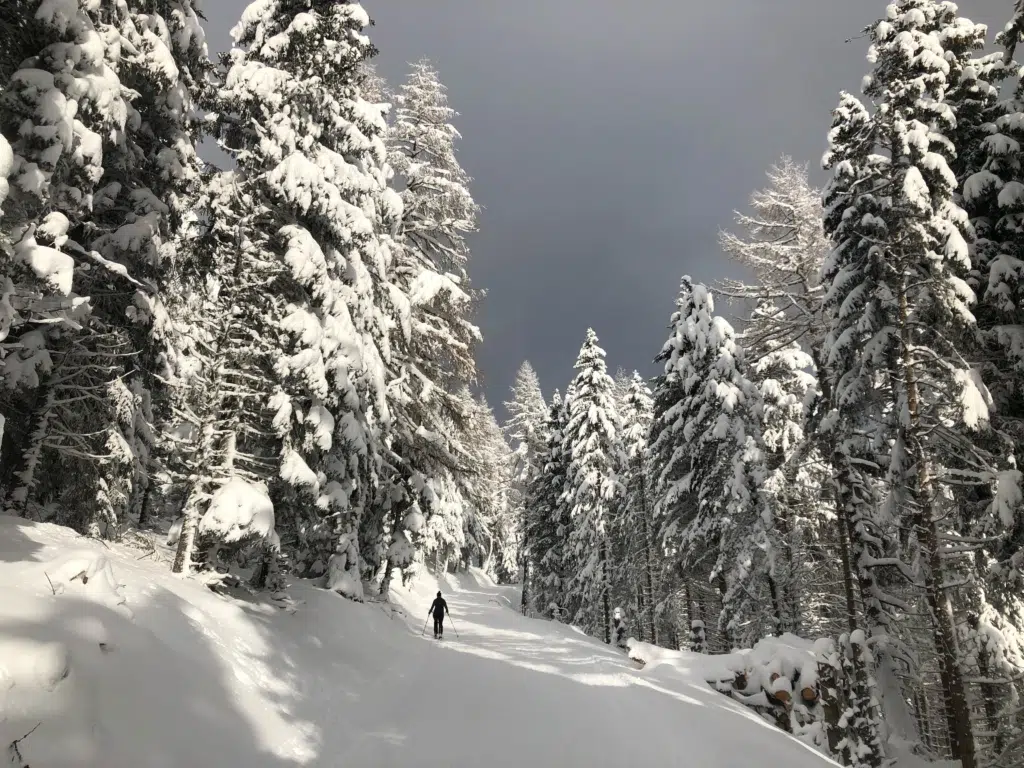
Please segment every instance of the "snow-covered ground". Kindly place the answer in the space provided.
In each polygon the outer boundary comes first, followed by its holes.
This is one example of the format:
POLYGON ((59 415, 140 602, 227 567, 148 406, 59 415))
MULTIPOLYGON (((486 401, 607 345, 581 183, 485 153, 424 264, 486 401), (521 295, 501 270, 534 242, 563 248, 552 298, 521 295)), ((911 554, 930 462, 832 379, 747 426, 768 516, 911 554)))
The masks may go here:
POLYGON ((638 671, 624 655, 566 626, 524 618, 516 612, 517 590, 495 586, 478 571, 441 584, 454 618, 442 643, 420 635, 437 583, 425 577, 406 590, 396 585, 392 605, 358 604, 300 582, 289 591, 296 604, 284 610, 268 601, 218 595, 198 580, 172 576, 160 553, 88 541, 63 528, 0 516, 0 747, 12 764, 46 768, 249 768, 295 766, 689 766, 737 768, 753 765, 816 768, 831 763, 708 687, 699 673, 675 656, 672 663, 638 671))

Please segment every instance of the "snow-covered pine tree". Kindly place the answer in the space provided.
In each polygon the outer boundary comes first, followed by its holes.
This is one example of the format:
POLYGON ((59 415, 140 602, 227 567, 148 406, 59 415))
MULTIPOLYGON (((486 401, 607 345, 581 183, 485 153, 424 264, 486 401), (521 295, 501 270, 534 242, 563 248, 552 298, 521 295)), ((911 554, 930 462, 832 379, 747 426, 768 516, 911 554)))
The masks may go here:
POLYGON ((801 558, 813 562, 812 569, 801 574, 791 571, 791 578, 809 580, 795 590, 808 589, 811 603, 828 602, 830 598, 812 585, 832 581, 831 556, 824 554, 834 547, 834 535, 826 519, 827 495, 820 492, 820 479, 812 468, 818 465, 812 422, 820 419, 821 409, 816 407, 816 372, 821 368, 825 328, 820 270, 831 245, 824 234, 820 192, 810 184, 807 169, 786 156, 768 171, 769 186, 751 196, 751 213, 735 216, 741 234, 722 234, 722 250, 755 275, 757 282, 726 281, 723 294, 755 305, 755 310, 743 331, 743 339, 764 405, 764 428, 770 475, 765 489, 773 499, 777 529, 791 544, 784 544, 784 561, 791 563, 801 558), (794 552, 792 546, 798 538, 808 547, 806 553, 794 552), (807 402, 797 402, 794 397, 808 396, 807 402), (795 355, 786 365, 785 356, 795 355))
MULTIPOLYGON (((248 188, 240 172, 216 172, 205 181, 203 193, 196 201, 201 221, 191 223, 180 243, 175 280, 180 289, 168 302, 174 350, 170 416, 164 425, 164 455, 170 483, 163 493, 192 522, 182 529, 174 568, 184 571, 189 566, 200 516, 218 488, 234 478, 269 484, 275 501, 286 490, 278 484, 281 438, 289 429, 290 401, 275 366, 282 351, 281 327, 285 316, 285 301, 272 288, 290 277, 288 263, 273 256, 272 230, 266 223, 274 218, 269 206, 248 188)), ((306 562, 302 548, 296 554, 299 562, 306 562)))
POLYGON ((652 452, 658 470, 656 491, 659 537, 668 551, 674 552, 678 569, 688 578, 717 580, 724 607, 720 622, 723 647, 730 651, 741 614, 750 608, 747 576, 751 571, 744 561, 754 555, 742 535, 761 517, 763 501, 755 490, 764 468, 756 418, 757 392, 744 373, 743 354, 730 323, 715 314, 710 290, 684 276, 670 326, 670 335, 655 361, 665 366, 655 386, 655 418, 652 452))
POLYGON ((414 505, 411 512, 413 519, 404 521, 403 528, 412 535, 405 540, 410 550, 408 556, 413 559, 416 553, 411 550, 419 549, 426 564, 433 567, 434 574, 440 579, 448 571, 449 563, 461 563, 462 553, 466 546, 465 501, 462 491, 451 475, 441 475, 429 480, 424 506, 428 511, 426 517, 419 509, 419 504, 414 505), (411 537, 421 533, 421 537, 417 542, 411 537), (416 528, 422 519, 421 529, 416 528))
POLYGON ((968 609, 968 621, 959 625, 966 676, 987 681, 971 691, 982 701, 987 725, 976 733, 980 763, 1004 764, 1021 743, 1008 733, 1021 728, 1008 713, 1014 709, 1009 702, 1019 696, 1005 663, 1007 658, 1021 655, 1021 631, 1024 626, 1024 604, 1021 600, 1021 552, 1024 547, 1024 511, 1016 501, 1021 483, 1020 468, 1024 453, 1024 410, 1021 405, 1020 375, 1024 368, 1024 220, 1024 90, 1013 54, 1024 30, 1024 5, 1018 4, 1013 18, 997 41, 1005 50, 971 62, 958 85, 946 96, 956 113, 958 158, 953 167, 960 183, 959 201, 969 216, 973 233, 969 281, 978 298, 974 311, 980 334, 968 341, 980 342, 971 359, 980 361, 978 372, 992 399, 990 426, 981 441, 996 462, 995 480, 957 490, 954 524, 962 549, 978 549, 964 578, 980 583, 968 609), (999 87, 1014 91, 1011 98, 1000 98, 999 87))
POLYGON ((520 543, 520 532, 510 499, 512 461, 509 448, 495 416, 483 396, 471 399, 470 417, 466 427, 465 442, 470 458, 470 471, 462 476, 464 505, 465 546, 460 554, 460 564, 485 568, 502 583, 513 583, 517 575, 520 543))
POLYGON ((622 574, 618 580, 626 585, 627 593, 636 599, 638 620, 642 623, 640 639, 657 644, 658 640, 655 617, 656 579, 655 574, 657 557, 654 539, 653 495, 650 481, 649 441, 653 412, 653 397, 647 382, 634 370, 618 406, 621 422, 621 441, 625 461, 622 480, 624 491, 617 523, 616 539, 623 543, 622 574))
MULTIPOLYGON (((7 426, 3 462, 8 500, 24 514, 37 498, 38 469, 45 450, 43 443, 52 437, 55 399, 51 384, 64 358, 53 353, 88 336, 90 304, 81 294, 81 278, 95 262, 81 241, 104 170, 105 153, 124 140, 127 117, 126 97, 118 76, 120 25, 125 20, 123 7, 102 15, 93 2, 43 3, 21 1, 4 5, 4 38, 0 87, 0 131, 11 154, 4 159, 7 192, 0 228, 6 334, 0 349, 7 426), (91 87, 80 93, 80 82, 91 82, 91 87)), ((88 467, 95 469, 106 449, 91 443, 81 452, 88 467)))
POLYGON ((619 419, 615 408, 614 382, 607 372, 604 352, 594 331, 590 328, 576 362, 572 398, 569 404, 569 417, 564 434, 563 449, 568 453, 568 468, 564 498, 570 509, 570 530, 564 556, 571 565, 571 578, 568 588, 568 602, 573 610, 575 623, 592 633, 599 632, 607 644, 611 642, 611 569, 609 535, 615 524, 612 518, 623 489, 617 474, 622 466, 619 419))
MULTIPOLYGON (((956 150, 944 134, 956 128, 956 115, 944 99, 968 61, 957 52, 979 47, 985 30, 956 17, 956 5, 928 0, 904 0, 890 6, 887 17, 870 29, 873 72, 865 81, 865 93, 877 106, 871 117, 855 98, 845 95, 834 121, 826 164, 835 174, 827 195, 826 228, 836 246, 825 265, 826 303, 829 316, 828 361, 837 416, 846 435, 861 434, 857 422, 868 419, 877 439, 890 441, 886 513, 897 527, 913 532, 908 544, 917 572, 905 566, 896 570, 922 586, 921 598, 931 622, 953 756, 969 768, 976 765, 975 742, 956 639, 954 608, 949 584, 954 561, 945 550, 943 485, 953 480, 942 465, 955 453, 970 455, 971 434, 987 417, 983 394, 958 342, 972 332, 976 322, 969 306, 975 297, 964 279, 970 267, 965 214, 953 201, 956 180, 949 166, 956 150)), ((839 507, 845 507, 854 484, 845 479, 855 458, 850 451, 836 457, 839 507)), ((886 636, 877 630, 880 594, 861 588, 875 619, 870 641, 886 652, 886 636)))
MULTIPOLYGON (((173 334, 167 322, 166 298, 178 290, 172 275, 177 240, 194 203, 203 165, 197 154, 199 108, 207 93, 206 79, 210 67, 203 28, 190 0, 163 0, 129 3, 121 29, 119 78, 130 94, 124 140, 106 155, 104 174, 92 208, 90 245, 107 270, 92 270, 86 283, 94 297, 94 321, 121 335, 132 352, 131 384, 164 415, 167 403, 166 382, 173 380, 173 334), (108 275, 129 274, 134 283, 112 281, 108 275)), ((123 414, 125 398, 115 398, 109 410, 123 415, 109 420, 107 443, 125 469, 109 479, 124 486, 131 509, 140 511, 150 492, 149 474, 153 471, 147 450, 139 450, 150 429, 146 420, 126 420, 123 414)), ((109 392, 118 391, 119 382, 112 379, 109 392)), ((138 412, 154 418, 151 407, 138 412)), ((109 520, 117 517, 104 510, 109 520)))
POLYGON ((370 21, 359 3, 322 0, 274 0, 251 5, 233 32, 235 47, 227 58, 225 80, 218 96, 218 139, 239 165, 237 182, 259 215, 266 246, 264 257, 285 266, 268 290, 279 302, 273 321, 280 350, 274 369, 282 390, 272 405, 281 448, 276 463, 282 486, 274 495, 278 519, 298 534, 299 568, 309 574, 328 572, 327 586, 355 599, 362 597, 363 555, 380 553, 380 541, 360 541, 361 526, 382 536, 386 526, 362 519, 371 510, 374 516, 386 515, 385 505, 372 503, 390 421, 386 387, 389 380, 390 342, 388 330, 396 320, 391 240, 400 222, 401 202, 388 188, 383 114, 360 97, 360 65, 373 51, 363 31, 370 21))
POLYGON ((88 4, 44 4, 36 12, 23 7, 18 46, 62 36, 40 56, 24 58, 28 66, 14 73, 6 93, 11 116, 28 116, 32 103, 78 103, 78 111, 47 110, 34 131, 23 131, 18 147, 22 154, 21 215, 30 217, 33 204, 53 208, 39 227, 28 221, 14 227, 17 252, 49 255, 52 269, 73 269, 76 290, 90 294, 90 315, 78 333, 61 335, 58 367, 43 383, 52 382, 54 390, 35 400, 46 404, 46 418, 37 418, 15 493, 22 507, 33 494, 63 499, 66 509, 75 498, 76 518, 66 520, 82 530, 110 535, 123 523, 123 512, 140 510, 150 488, 151 393, 166 377, 164 312, 161 305, 173 251, 170 234, 177 229, 198 175, 192 93, 208 67, 202 29, 189 1, 126 4, 104 11, 88 4), (47 475, 48 483, 38 489, 28 466, 44 470, 50 460, 70 471, 47 475), (72 83, 89 81, 95 86, 79 95, 72 83), (65 424, 59 435, 47 426, 56 420, 65 424))
POLYGON ((760 515, 756 524, 755 547, 764 553, 764 559, 758 562, 768 587, 775 633, 799 632, 803 623, 800 591, 806 582, 801 544, 806 539, 813 539, 812 528, 822 528, 820 493, 806 497, 808 473, 801 465, 815 454, 805 430, 817 393, 813 359, 796 342, 778 343, 762 326, 776 322, 778 312, 775 303, 764 302, 756 307, 746 330, 761 338, 761 344, 751 350, 752 362, 750 376, 758 392, 760 405, 761 437, 764 447, 766 476, 762 488, 767 514, 760 515))
MULTIPOLYGON (((870 381, 866 387, 844 391, 843 384, 850 378, 843 373, 856 365, 849 345, 838 346, 838 336, 826 335, 823 348, 823 366, 819 371, 819 384, 828 414, 817 425, 819 440, 828 456, 832 473, 847 627, 855 633, 863 622, 869 636, 880 644, 892 645, 894 613, 902 605, 898 597, 883 589, 878 564, 887 560, 891 548, 886 545, 888 533, 875 488, 880 460, 876 455, 879 414, 885 412, 881 397, 870 381), (863 617, 858 610, 858 597, 863 601, 863 617)), ((862 103, 854 96, 844 93, 834 115, 824 167, 836 169, 824 195, 826 233, 831 234, 841 222, 845 201, 871 160, 857 144, 860 136, 868 131, 871 118, 862 103)), ((848 705, 860 715, 855 720, 859 727, 848 728, 844 736, 851 754, 860 756, 861 765, 877 767, 884 757, 880 734, 880 712, 867 701, 854 698, 848 705)), ((837 301, 829 287, 839 273, 830 257, 823 266, 822 277, 826 290, 823 309, 828 329, 834 327, 832 302, 837 301)), ((859 655, 855 663, 859 692, 871 673, 864 667, 865 657, 859 655)), ((837 674, 841 672, 840 653, 831 665, 837 674)), ((873 201, 865 199, 863 203, 866 207, 873 201)))
MULTIPOLYGON (((460 473, 461 449, 445 425, 459 427, 469 418, 458 390, 476 382, 474 351, 481 334, 470 318, 474 302, 466 270, 469 252, 463 236, 476 228, 477 207, 468 191, 469 179, 457 162, 453 144, 458 135, 450 123, 455 115, 434 70, 422 61, 399 91, 396 118, 388 136, 390 162, 397 171, 403 206, 399 248, 395 251, 394 280, 408 300, 408 326, 395 328, 392 342, 395 373, 389 387, 393 424, 391 449, 396 459, 386 481, 393 489, 384 496, 392 508, 391 532, 398 533, 408 506, 424 504, 417 495, 434 477, 460 473)), ((380 589, 386 594, 393 568, 406 566, 408 558, 390 555, 380 589)), ((371 88, 383 88, 370 73, 365 79, 371 88)))
POLYGON ((524 361, 518 371, 512 389, 513 399, 504 403, 508 417, 504 428, 513 455, 513 502, 519 513, 522 536, 522 555, 521 574, 523 590, 521 600, 521 608, 525 615, 531 600, 529 593, 531 588, 531 552, 528 519, 533 513, 528 507, 528 490, 533 478, 540 470, 540 457, 546 450, 544 426, 548 414, 537 375, 528 361, 524 361))
POLYGON ((402 195, 405 204, 403 228, 405 240, 411 241, 416 251, 429 261, 434 272, 448 277, 468 291, 466 271, 468 252, 465 236, 475 231, 479 208, 469 192, 470 179, 457 160, 454 144, 461 137, 452 123, 457 114, 448 104, 447 90, 440 81, 438 74, 428 60, 418 61, 396 97, 397 106, 395 123, 390 134, 390 161, 405 186, 402 195))
POLYGON ((552 397, 546 420, 541 432, 544 438, 544 447, 536 457, 537 469, 530 481, 526 497, 526 539, 529 543, 530 571, 532 575, 530 606, 534 612, 549 618, 562 618, 565 603, 566 573, 564 561, 568 519, 568 509, 563 498, 568 467, 568 456, 563 450, 563 440, 568 415, 560 394, 556 390, 552 397))

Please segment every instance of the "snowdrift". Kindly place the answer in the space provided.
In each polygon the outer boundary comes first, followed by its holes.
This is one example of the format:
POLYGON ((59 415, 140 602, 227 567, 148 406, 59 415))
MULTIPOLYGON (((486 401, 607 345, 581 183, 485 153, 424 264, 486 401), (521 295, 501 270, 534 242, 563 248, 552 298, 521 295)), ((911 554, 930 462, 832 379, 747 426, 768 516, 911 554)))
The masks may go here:
POLYGON ((238 592, 226 596, 213 592, 201 577, 181 578, 169 573, 170 550, 156 538, 152 551, 97 543, 56 526, 0 517, 0 752, 12 765, 39 768, 281 768, 285 766, 556 766, 691 765, 744 768, 751 763, 794 768, 819 768, 831 763, 715 691, 682 659, 636 671, 627 656, 565 626, 521 617, 516 589, 496 586, 479 570, 438 582, 423 576, 403 588, 396 576, 392 604, 357 604, 306 583, 292 584, 290 609, 238 592), (430 601, 440 587, 453 610, 442 642, 420 636, 430 601))

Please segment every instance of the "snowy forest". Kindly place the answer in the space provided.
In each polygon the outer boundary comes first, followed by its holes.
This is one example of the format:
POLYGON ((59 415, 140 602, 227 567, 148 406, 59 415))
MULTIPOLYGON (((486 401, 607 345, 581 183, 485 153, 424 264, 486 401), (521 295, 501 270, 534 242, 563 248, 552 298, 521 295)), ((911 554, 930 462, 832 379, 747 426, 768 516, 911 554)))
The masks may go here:
POLYGON ((895 0, 867 30, 868 69, 861 96, 843 93, 824 127, 828 184, 817 190, 803 165, 780 159, 719 247, 748 277, 711 286, 683 275, 664 339, 647 339, 657 375, 609 371, 593 318, 583 318, 572 379, 542 384, 524 362, 499 419, 483 395, 475 355, 483 339, 473 319, 487 287, 472 285, 472 237, 481 214, 457 155, 458 118, 437 70, 427 59, 411 65, 406 81, 391 84, 376 74, 370 17, 358 3, 339 0, 256 0, 238 21, 229 53, 213 56, 195 0, 5 0, 0 6, 0 434, 0 493, 7 514, 62 525, 99 540, 121 541, 158 528, 175 549, 174 573, 215 572, 224 582, 274 595, 303 578, 356 602, 387 601, 392 582, 479 566, 501 584, 521 584, 521 613, 570 624, 642 658, 644 645, 717 655, 787 636, 812 646, 818 663, 808 671, 769 661, 763 681, 736 676, 719 687, 844 765, 880 768, 899 750, 968 767, 1024 765, 1024 271, 1024 69, 1015 56, 1024 34, 1024 0, 1007 4, 1008 25, 995 36, 942 0, 895 0), (230 160, 217 167, 202 157, 212 145, 230 160))

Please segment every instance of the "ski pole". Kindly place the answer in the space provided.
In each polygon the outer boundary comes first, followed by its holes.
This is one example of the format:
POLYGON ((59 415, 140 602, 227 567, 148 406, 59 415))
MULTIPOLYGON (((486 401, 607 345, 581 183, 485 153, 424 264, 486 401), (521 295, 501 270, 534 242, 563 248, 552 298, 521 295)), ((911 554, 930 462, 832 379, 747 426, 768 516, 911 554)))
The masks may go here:
POLYGON ((425 629, 427 624, 429 620, 429 615, 428 617, 425 621, 423 627, 421 631, 421 636, 425 636, 425 629))
POLYGON ((457 630, 454 625, 454 621, 451 616, 452 615, 448 614, 448 618, 450 619, 453 631, 455 632, 457 639, 460 639, 457 630))

